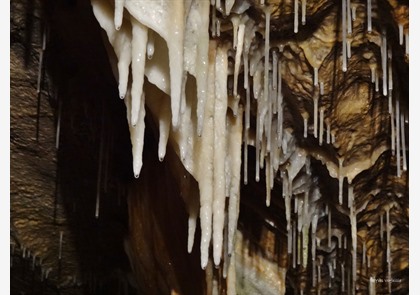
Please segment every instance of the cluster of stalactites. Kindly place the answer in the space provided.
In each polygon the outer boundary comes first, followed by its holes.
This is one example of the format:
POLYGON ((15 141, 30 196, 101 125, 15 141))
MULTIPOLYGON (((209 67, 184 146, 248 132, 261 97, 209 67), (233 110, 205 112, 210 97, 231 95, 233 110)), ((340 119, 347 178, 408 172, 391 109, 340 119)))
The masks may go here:
MULTIPOLYGON (((217 266, 224 260, 224 277, 230 274, 229 265, 234 265, 234 246, 239 210, 240 169, 243 164, 243 183, 248 183, 248 146, 255 146, 255 180, 260 182, 260 171, 265 169, 266 193, 266 206, 270 205, 275 177, 281 177, 287 225, 287 250, 291 257, 291 265, 307 267, 310 235, 313 276, 320 283, 322 262, 317 259, 316 250, 319 245, 317 234, 318 219, 325 216, 328 224, 328 248, 334 247, 331 236, 336 234, 339 248, 343 237, 346 245, 346 236, 331 226, 332 207, 320 204, 321 195, 311 171, 311 151, 297 146, 293 129, 283 127, 285 103, 282 90, 282 77, 285 71, 282 54, 283 46, 270 42, 271 6, 263 6, 265 17, 264 30, 244 13, 249 7, 248 2, 196 0, 185 3, 181 1, 133 1, 116 0, 114 6, 104 1, 92 0, 95 15, 107 35, 117 60, 112 61, 119 86, 120 97, 126 102, 132 145, 134 176, 139 177, 142 165, 145 105, 150 108, 159 125, 159 139, 158 158, 164 160, 168 141, 176 151, 186 171, 198 182, 199 196, 190 196, 184 200, 200 199, 186 206, 189 214, 188 251, 192 250, 197 219, 200 215, 201 237, 201 265, 204 269, 208 263, 210 244, 213 250, 213 263, 217 266), (219 37, 222 23, 230 21, 233 32, 231 41, 218 42, 210 39, 208 28, 212 37, 219 37), (146 91, 144 77, 161 91, 162 95, 146 91), (256 30, 263 34, 264 44, 254 43, 256 30), (251 104, 256 105, 255 117, 251 118, 251 104), (255 134, 250 129, 251 119, 255 119, 255 134), (216 11, 222 12, 224 19, 217 18, 216 11), (243 76, 243 86, 238 83, 240 74, 243 76), (233 57, 234 62, 230 63, 228 57, 233 57)), ((398 99, 392 101, 392 55, 383 32, 381 43, 383 95, 388 95, 391 120, 392 150, 397 153, 397 175, 401 175, 400 163, 402 158, 402 171, 407 169, 404 125, 406 116, 400 110, 398 99)), ((351 182, 358 173, 367 168, 343 167, 344 158, 340 157, 337 164, 329 160, 321 159, 326 164, 331 176, 337 178, 339 187, 338 204, 343 206, 343 182, 347 177, 349 190, 347 194, 352 237, 353 268, 352 285, 356 282, 357 217, 351 182)), ((324 95, 324 83, 319 80, 318 65, 314 70, 313 136, 319 140, 319 145, 335 143, 335 135, 324 107, 318 107, 320 95, 324 95)), ((347 71, 347 61, 351 56, 352 21, 356 19, 356 10, 349 0, 342 0, 342 70, 347 71)), ((310 136, 308 129, 309 113, 303 111, 304 140, 310 136)), ((330 276, 334 276, 336 259, 326 262, 330 276)), ((367 4, 367 28, 371 30, 370 0, 367 4)), ((306 24, 306 1, 302 1, 302 24, 306 24)), ((298 1, 295 0, 295 29, 298 33, 298 1)), ((372 82, 378 83, 378 71, 372 71, 372 82)), ((232 279, 228 285, 228 293, 235 293, 232 279)), ((186 195, 192 190, 183 189, 186 195)), ((344 261, 340 264, 344 270, 344 261)))

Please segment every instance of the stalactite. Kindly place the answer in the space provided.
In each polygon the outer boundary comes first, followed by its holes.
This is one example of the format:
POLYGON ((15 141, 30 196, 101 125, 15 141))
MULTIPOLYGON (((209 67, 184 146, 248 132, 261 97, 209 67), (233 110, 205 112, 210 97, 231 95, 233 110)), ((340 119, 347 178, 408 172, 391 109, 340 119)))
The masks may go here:
POLYGON ((298 33, 298 27, 299 23, 298 18, 298 11, 299 7, 298 4, 298 0, 294 0, 294 33, 298 33))
POLYGON ((387 73, 388 68, 387 63, 388 57, 387 40, 386 33, 385 30, 382 34, 381 49, 382 69, 383 77, 382 75, 383 95, 386 96, 387 96, 388 92, 388 89, 387 80, 388 82, 387 73))
POLYGON ((399 45, 401 45, 402 47, 404 40, 404 34, 403 25, 401 24, 398 25, 399 31, 399 45))
POLYGON ((306 4, 307 0, 302 0, 302 25, 305 25, 306 23, 306 4))
POLYGON ((61 260, 62 258, 62 252, 63 236, 63 231, 60 231, 59 234, 59 248, 58 259, 61 260))
POLYGON ((342 20, 342 71, 345 72, 347 71, 347 55, 346 51, 347 45, 347 40, 346 36, 347 36, 346 28, 347 24, 346 17, 346 1, 348 0, 342 0, 342 16, 341 14, 342 20))
POLYGON ((315 138, 319 137, 318 136, 318 97, 315 97, 314 100, 314 107, 313 111, 314 123, 314 129, 313 133, 315 138))
POLYGON ((402 167, 403 171, 407 171, 407 164, 406 151, 405 132, 405 125, 404 114, 405 113, 401 112, 400 120, 401 130, 401 143, 402 151, 403 165, 402 167))
POLYGON ((397 97, 396 102, 396 112, 395 116, 396 126, 396 156, 397 176, 400 177, 401 177, 401 160, 400 137, 400 119, 399 121, 400 115, 400 109, 399 100, 397 97))
POLYGON ((347 17, 346 15, 347 21, 347 32, 349 35, 352 34, 352 25, 351 8, 351 0, 347 0, 346 7, 347 17))
POLYGON ((372 5, 371 1, 373 0, 367 0, 367 29, 368 33, 371 33, 372 31, 372 5))
POLYGON ((322 145, 323 143, 324 124, 324 113, 325 109, 326 108, 322 107, 320 109, 320 120, 319 137, 319 145, 322 145))

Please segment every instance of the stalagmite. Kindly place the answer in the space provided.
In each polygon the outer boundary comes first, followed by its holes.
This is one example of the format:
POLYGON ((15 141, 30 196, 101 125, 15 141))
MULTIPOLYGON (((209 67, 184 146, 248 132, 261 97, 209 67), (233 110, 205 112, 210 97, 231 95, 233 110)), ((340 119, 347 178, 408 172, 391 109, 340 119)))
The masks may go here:
POLYGON ((298 27, 299 23, 298 18, 298 11, 299 7, 298 6, 298 0, 294 0, 294 33, 298 33, 298 27))

